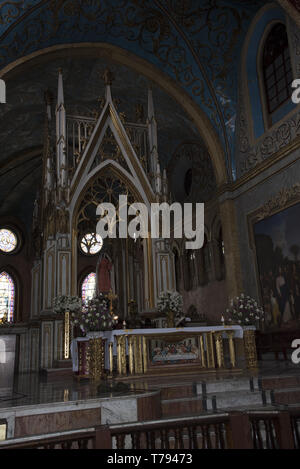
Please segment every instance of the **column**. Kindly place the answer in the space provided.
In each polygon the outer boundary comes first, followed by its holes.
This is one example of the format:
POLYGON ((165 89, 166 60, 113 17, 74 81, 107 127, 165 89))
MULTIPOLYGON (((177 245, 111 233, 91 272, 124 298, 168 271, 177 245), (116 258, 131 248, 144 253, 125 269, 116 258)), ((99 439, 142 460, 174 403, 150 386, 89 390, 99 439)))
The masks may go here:
POLYGON ((234 203, 232 200, 226 200, 220 203, 220 212, 225 252, 225 263, 227 275, 226 274, 227 292, 229 300, 236 296, 240 295, 243 288, 240 257, 239 238, 238 234, 236 214, 234 203))

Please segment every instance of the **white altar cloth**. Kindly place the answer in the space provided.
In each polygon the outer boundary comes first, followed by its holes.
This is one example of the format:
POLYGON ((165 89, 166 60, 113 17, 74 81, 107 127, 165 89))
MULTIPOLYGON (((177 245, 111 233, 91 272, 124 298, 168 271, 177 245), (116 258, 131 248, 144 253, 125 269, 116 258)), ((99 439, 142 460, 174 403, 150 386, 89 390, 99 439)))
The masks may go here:
MULTIPOLYGON (((195 333, 199 332, 200 333, 214 332, 223 331, 225 338, 226 336, 226 331, 234 331, 234 338, 243 339, 243 327, 236 325, 230 326, 219 326, 191 327, 169 328, 129 329, 121 329, 109 331, 90 332, 84 337, 73 339, 71 343, 71 352, 73 371, 78 372, 78 342, 83 341, 87 341, 93 338, 101 337, 106 339, 105 368, 109 370, 109 360, 108 345, 111 341, 113 344, 113 354, 117 355, 117 347, 115 337, 121 335, 153 335, 177 333, 177 334, 181 332, 185 334, 189 332, 195 333)), ((248 328, 255 329, 255 327, 246 327, 248 328)))

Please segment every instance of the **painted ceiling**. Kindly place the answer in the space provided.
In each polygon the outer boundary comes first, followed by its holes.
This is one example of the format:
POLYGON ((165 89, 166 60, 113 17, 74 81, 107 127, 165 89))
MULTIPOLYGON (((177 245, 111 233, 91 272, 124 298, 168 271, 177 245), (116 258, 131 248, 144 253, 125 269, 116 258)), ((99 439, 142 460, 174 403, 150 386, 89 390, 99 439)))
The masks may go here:
MULTIPOLYGON (((30 68, 7 81, 7 103, 0 106, 0 141, 5 143, 1 145, 0 172, 0 191, 1 195, 0 216, 12 212, 23 218, 25 213, 31 219, 33 204, 41 178, 42 168, 41 148, 43 140, 43 133, 45 114, 44 91, 49 90, 53 93, 52 113, 54 130, 55 128, 55 109, 57 92, 58 70, 62 68, 64 84, 64 98, 67 115, 91 116, 93 112, 99 110, 100 100, 104 100, 105 88, 102 78, 105 68, 109 67, 115 78, 112 84, 112 93, 118 112, 124 113, 126 122, 137 122, 136 113, 136 104, 142 105, 144 112, 143 122, 146 123, 147 113, 147 100, 149 81, 131 69, 101 58, 77 58, 64 57, 30 68)), ((162 168, 167 168, 174 153, 183 142, 196 142, 204 148, 199 133, 192 122, 175 100, 155 85, 151 83, 158 130, 158 149, 162 168)))
MULTIPOLYGON (((234 174, 234 142, 239 60, 244 39, 250 23, 258 10, 268 2, 260 0, 43 0, 0 0, 0 70, 14 61, 34 52, 57 45, 94 42, 108 43, 126 50, 147 61, 167 75, 189 95, 208 117, 222 144, 230 177, 234 174)), ((100 60, 66 58, 46 63, 7 80, 7 104, 0 107, 0 188, 2 201, 0 209, 0 215, 10 211, 19 204, 32 206, 41 169, 40 157, 29 153, 23 158, 16 156, 41 145, 43 128, 43 93, 48 87, 56 94, 57 71, 60 65, 64 72, 66 106, 76 105, 85 110, 95 107, 98 97, 103 95, 103 85, 97 72, 105 66, 100 60), (25 201, 19 190, 22 186, 29 193, 25 201), (16 159, 9 163, 13 155, 16 159)), ((186 141, 201 141, 199 134, 190 120, 178 105, 156 86, 154 90, 159 130, 159 153, 166 166, 177 146, 186 141)), ((123 66, 112 64, 117 77, 113 87, 113 95, 120 99, 120 110, 130 115, 137 100, 146 105, 146 79, 123 66)))
POLYGON ((145 59, 168 74, 189 94, 208 116, 223 143, 229 168, 233 159, 239 57, 244 37, 250 22, 259 8, 269 2, 261 0, 105 0, 23 0, 0 1, 0 68, 22 56, 53 45, 86 42, 107 42, 127 50, 145 59))

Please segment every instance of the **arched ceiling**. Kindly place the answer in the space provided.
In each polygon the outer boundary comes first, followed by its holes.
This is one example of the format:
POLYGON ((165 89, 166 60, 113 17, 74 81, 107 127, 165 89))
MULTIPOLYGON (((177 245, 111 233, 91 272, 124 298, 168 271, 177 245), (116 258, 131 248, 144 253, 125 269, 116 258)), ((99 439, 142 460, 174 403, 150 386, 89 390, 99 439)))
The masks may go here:
MULTIPOLYGON (((116 73, 116 79, 113 85, 113 95, 120 100, 119 108, 127 114, 129 121, 137 101, 146 105, 147 84, 145 78, 131 69, 99 58, 67 57, 47 60, 31 67, 19 66, 10 71, 17 60, 19 65, 27 55, 55 47, 83 43, 103 43, 110 44, 141 58, 168 76, 203 111, 224 150, 229 178, 234 171, 234 141, 239 62, 244 39, 251 21, 260 8, 270 2, 262 0, 103 0, 4 0, 0 0, 0 75, 5 78, 7 86, 7 105, 0 104, 0 189, 1 195, 0 216, 13 212, 23 218, 31 217, 32 206, 41 174, 41 151, 44 116, 44 92, 48 87, 56 96, 57 72, 59 67, 63 68, 67 111, 76 106, 84 111, 95 108, 98 97, 103 96, 104 88, 98 74, 108 64, 116 73)), ((178 146, 190 141, 202 143, 198 132, 190 119, 177 103, 155 85, 154 96, 159 132, 159 152, 164 166, 168 165, 172 154, 178 146)))
MULTIPOLYGON (((42 169, 42 151, 45 110, 44 92, 49 89, 53 95, 52 113, 53 117, 53 127, 55 127, 55 103, 57 92, 58 69, 63 71, 65 105, 67 114, 90 116, 100 108, 99 98, 103 100, 105 92, 102 76, 106 67, 110 68, 115 77, 112 86, 112 92, 118 111, 124 113, 127 122, 136 122, 136 104, 142 104, 144 111, 144 124, 147 117, 147 99, 149 82, 146 78, 127 67, 102 58, 66 57, 48 60, 38 65, 24 67, 7 81, 7 103, 0 106, 0 140, 1 144, 0 161, 0 191, 1 195, 0 216, 13 213, 27 223, 31 224, 32 208, 41 179, 42 169)), ((151 83, 158 130, 158 149, 162 168, 166 168, 178 146, 185 142, 196 141, 200 146, 204 147, 198 131, 191 120, 176 102, 157 86, 151 83)))
POLYGON ((88 42, 104 42, 118 46, 146 60, 166 73, 187 92, 208 117, 224 148, 229 173, 232 173, 236 108, 238 71, 239 58, 244 37, 250 23, 257 11, 268 2, 261 0, 122 0, 25 0, 8 0, 0 2, 0 68, 20 58, 35 51, 55 45, 88 42))

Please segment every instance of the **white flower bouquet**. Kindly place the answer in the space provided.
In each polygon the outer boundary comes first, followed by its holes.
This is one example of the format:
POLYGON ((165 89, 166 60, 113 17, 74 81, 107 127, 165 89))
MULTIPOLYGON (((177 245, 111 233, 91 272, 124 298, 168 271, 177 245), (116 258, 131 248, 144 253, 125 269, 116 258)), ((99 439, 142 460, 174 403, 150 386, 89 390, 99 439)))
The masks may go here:
POLYGON ((265 314, 258 302, 249 296, 242 294, 238 297, 233 298, 230 303, 230 308, 226 309, 225 317, 229 323, 235 323, 244 326, 257 325, 264 321, 265 314))
POLYGON ((182 297, 178 292, 174 291, 167 291, 161 293, 158 299, 157 307, 158 311, 166 316, 167 320, 167 328, 174 328, 176 322, 174 317, 179 316, 183 309, 183 301, 182 297))
POLYGON ((67 311, 71 312, 80 309, 82 305, 82 299, 76 296, 62 295, 55 298, 54 299, 53 306, 54 312, 59 313, 57 314, 63 313, 67 311))
POLYGON ((108 301, 101 295, 98 297, 94 298, 89 301, 87 305, 83 306, 82 308, 71 313, 71 321, 72 325, 79 327, 83 333, 94 331, 103 331, 112 329, 113 319, 109 311, 108 305, 108 301))
POLYGON ((164 313, 171 311, 176 314, 181 313, 182 313, 183 307, 183 300, 182 295, 175 291, 167 291, 161 293, 158 299, 157 306, 159 312, 164 313))

